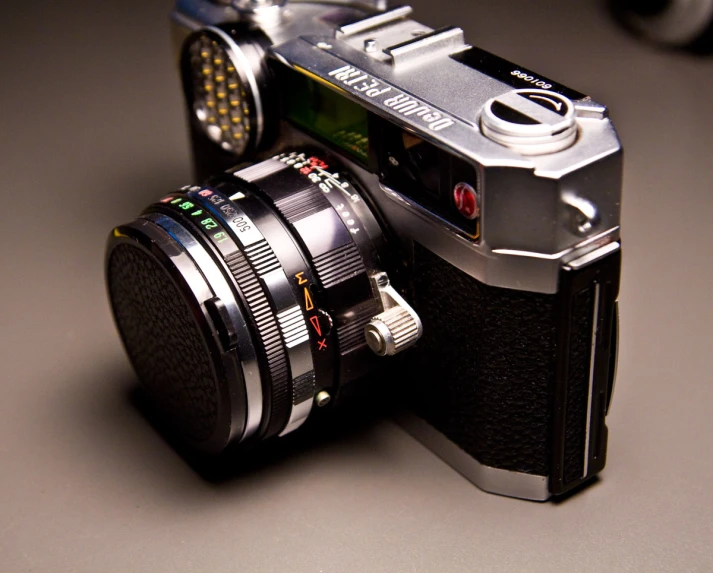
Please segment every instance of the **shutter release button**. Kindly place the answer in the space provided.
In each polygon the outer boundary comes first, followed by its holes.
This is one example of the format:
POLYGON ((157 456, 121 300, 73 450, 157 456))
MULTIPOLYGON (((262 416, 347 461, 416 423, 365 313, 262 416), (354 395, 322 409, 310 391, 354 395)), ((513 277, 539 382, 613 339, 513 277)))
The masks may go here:
POLYGON ((575 109, 571 100, 557 93, 546 90, 527 89, 511 91, 491 99, 485 105, 482 111, 480 121, 482 133, 490 139, 524 155, 538 155, 552 153, 565 149, 575 142, 577 134, 577 127, 575 109))

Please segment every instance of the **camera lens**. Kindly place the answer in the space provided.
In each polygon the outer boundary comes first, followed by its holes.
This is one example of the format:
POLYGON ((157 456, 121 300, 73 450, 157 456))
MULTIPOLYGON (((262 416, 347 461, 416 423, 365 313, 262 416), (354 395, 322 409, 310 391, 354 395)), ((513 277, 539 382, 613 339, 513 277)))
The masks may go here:
POLYGON ((299 427, 309 416, 315 403, 323 404, 325 393, 336 399, 345 386, 378 368, 378 358, 368 350, 363 328, 383 309, 372 277, 383 269, 383 234, 352 177, 328 158, 294 151, 211 180, 208 185, 185 187, 147 208, 136 221, 116 228, 110 237, 106 256, 106 279, 114 317, 130 359, 144 388, 175 429, 192 445, 207 452, 219 452, 229 444, 284 435, 299 427))

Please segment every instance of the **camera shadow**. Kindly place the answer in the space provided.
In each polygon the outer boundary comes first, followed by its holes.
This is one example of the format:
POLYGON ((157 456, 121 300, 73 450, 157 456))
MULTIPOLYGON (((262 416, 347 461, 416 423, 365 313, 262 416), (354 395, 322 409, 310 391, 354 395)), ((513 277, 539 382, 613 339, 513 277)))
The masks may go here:
POLYGON ((201 480, 213 485, 226 485, 273 471, 291 465, 308 455, 326 454, 333 449, 355 448, 360 449, 372 441, 368 438, 379 423, 389 418, 390 410, 386 407, 365 406, 361 401, 340 407, 337 412, 326 413, 315 419, 313 415, 302 427, 285 436, 252 443, 248 445, 233 445, 217 455, 203 454, 188 446, 174 433, 156 410, 137 382, 125 392, 124 399, 201 480))

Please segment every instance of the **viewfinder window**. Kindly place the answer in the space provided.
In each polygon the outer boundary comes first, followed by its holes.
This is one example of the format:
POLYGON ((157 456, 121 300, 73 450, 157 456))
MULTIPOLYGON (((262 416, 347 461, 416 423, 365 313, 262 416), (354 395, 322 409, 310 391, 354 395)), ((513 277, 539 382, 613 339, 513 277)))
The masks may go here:
POLYGON ((363 164, 368 163, 369 144, 367 111, 361 106, 336 91, 325 86, 312 77, 292 70, 285 70, 283 82, 284 97, 287 118, 306 131, 342 149, 363 164))

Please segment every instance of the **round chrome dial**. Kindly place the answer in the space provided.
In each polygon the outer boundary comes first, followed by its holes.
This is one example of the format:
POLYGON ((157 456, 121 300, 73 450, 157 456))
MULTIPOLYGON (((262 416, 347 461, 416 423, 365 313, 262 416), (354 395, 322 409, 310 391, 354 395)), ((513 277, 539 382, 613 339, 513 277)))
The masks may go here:
POLYGON ((574 105, 569 99, 555 92, 536 89, 524 89, 511 91, 491 99, 484 105, 480 122, 482 131, 485 136, 524 155, 537 155, 557 152, 567 148, 575 142, 577 135, 577 125, 574 105))

